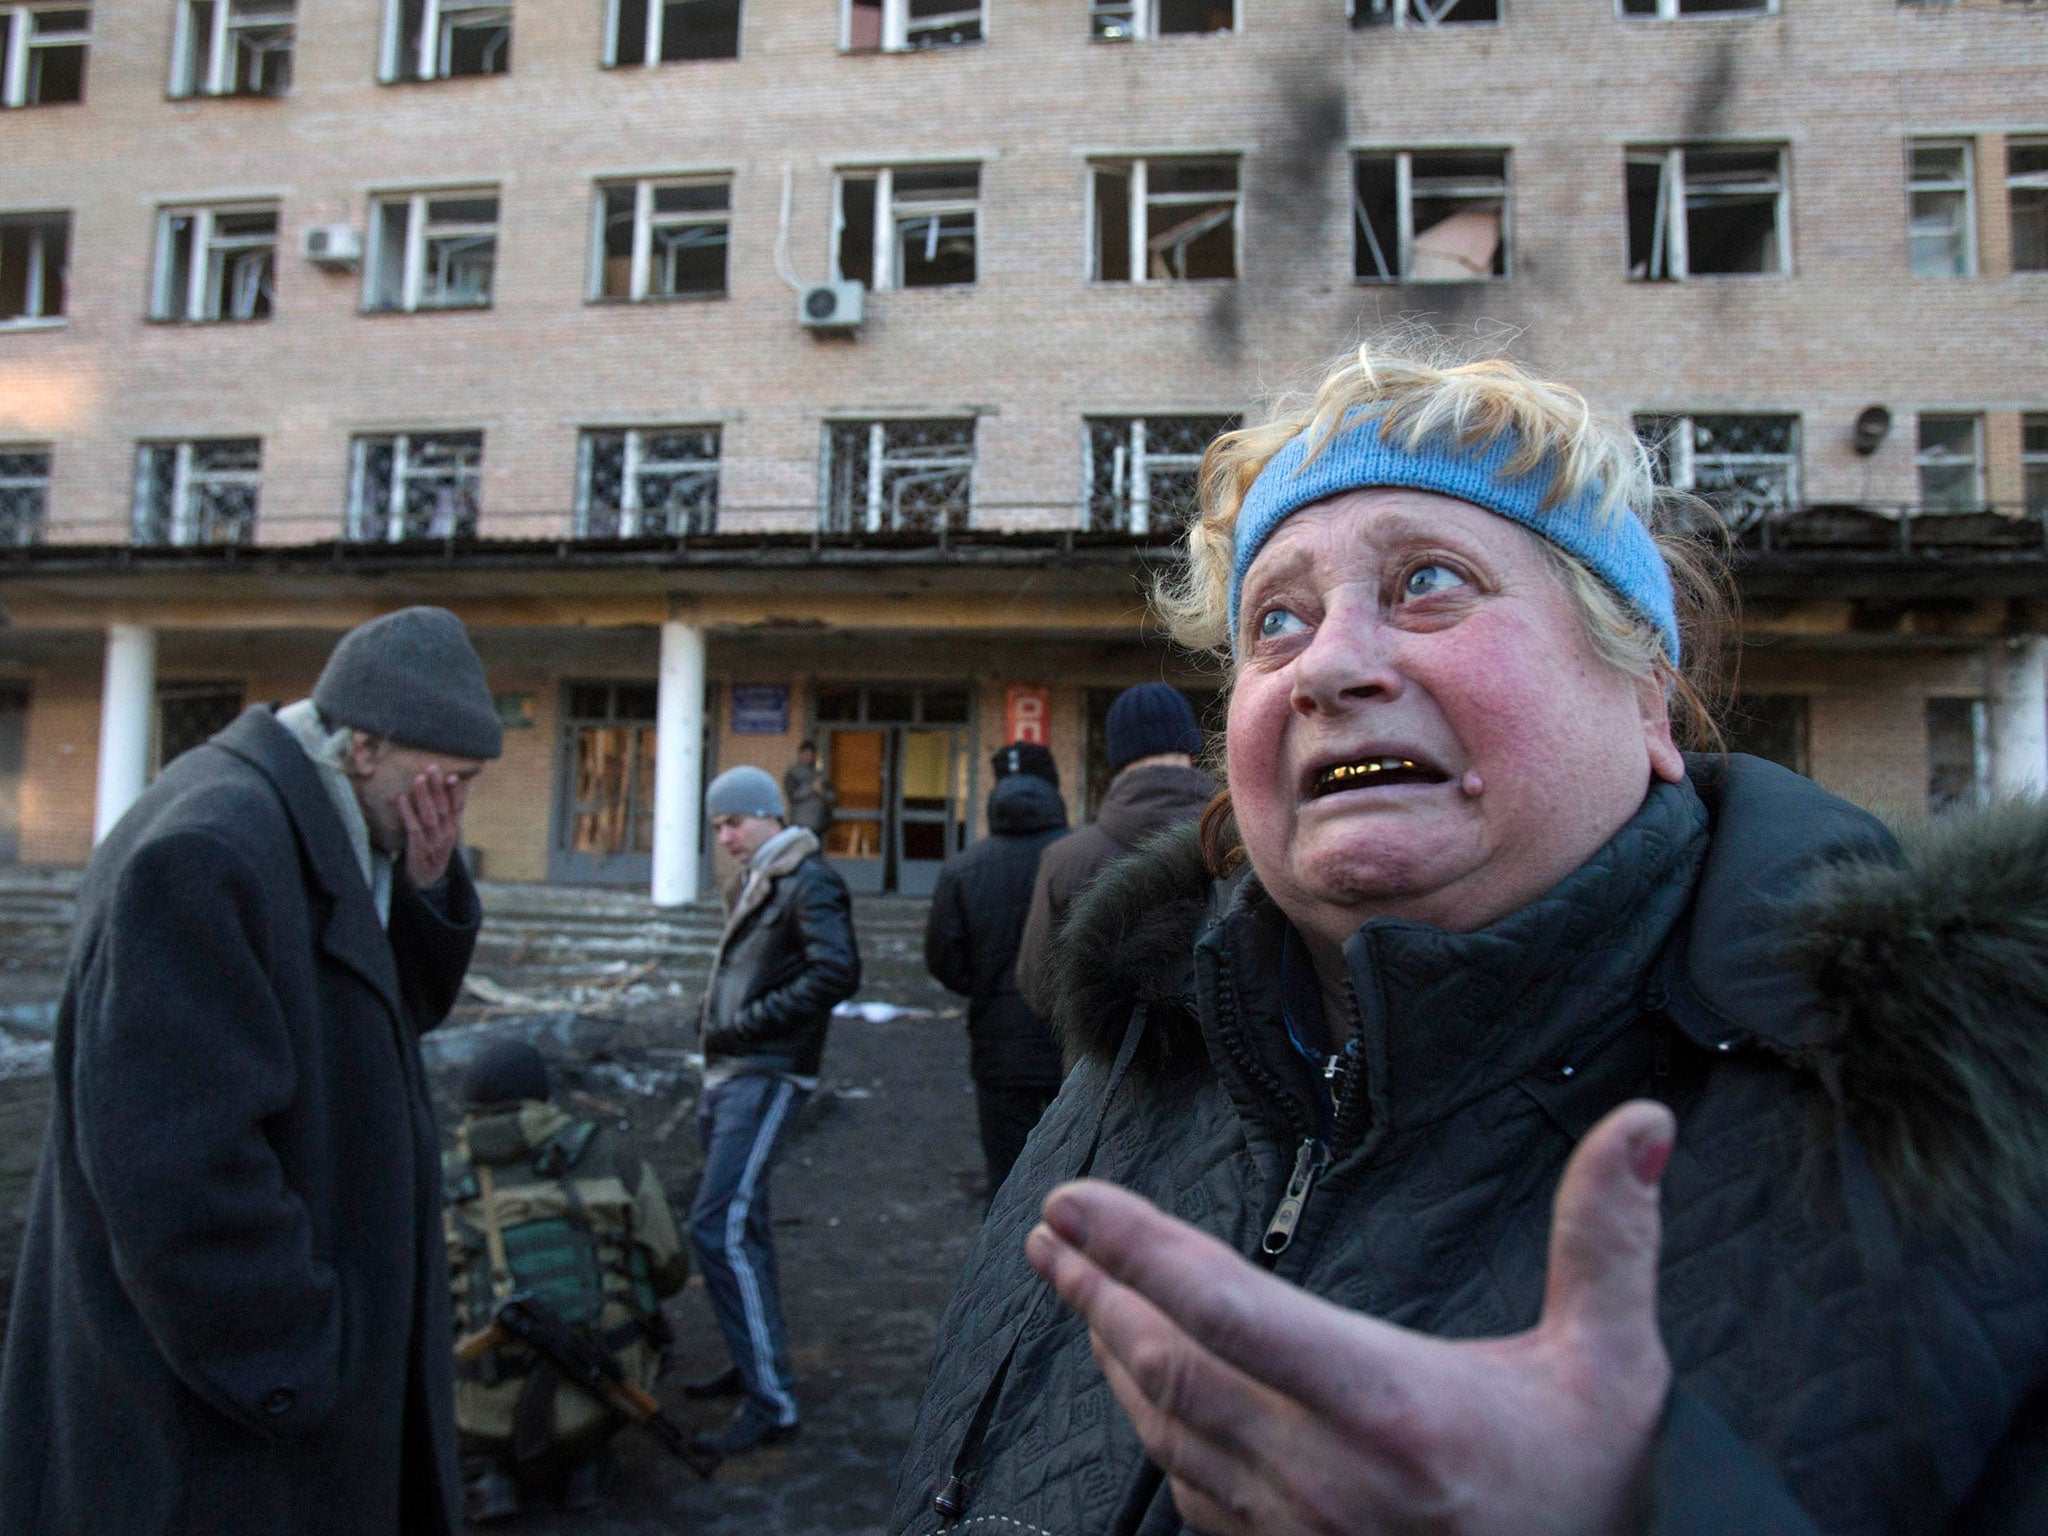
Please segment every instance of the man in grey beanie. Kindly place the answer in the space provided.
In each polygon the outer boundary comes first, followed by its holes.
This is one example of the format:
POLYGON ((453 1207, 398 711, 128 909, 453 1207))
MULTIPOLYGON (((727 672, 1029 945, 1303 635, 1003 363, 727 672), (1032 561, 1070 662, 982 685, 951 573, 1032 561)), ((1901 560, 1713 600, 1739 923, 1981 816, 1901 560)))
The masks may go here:
POLYGON ((715 778, 705 793, 706 812, 719 845, 740 867, 701 1006, 700 1029, 706 1067, 697 1116, 706 1160, 689 1224, 708 1296, 734 1363, 728 1372, 684 1387, 686 1396, 741 1398, 727 1426, 697 1437, 698 1447, 728 1458, 790 1437, 799 1423, 779 1297, 768 1200, 768 1175, 801 1106, 816 1086, 831 1009, 858 988, 861 967, 847 889, 808 828, 784 825, 784 804, 776 781, 760 768, 736 766, 715 778))
POLYGON ((502 743, 483 669, 458 619, 441 608, 405 608, 345 635, 308 700, 280 709, 253 707, 211 741, 171 762, 97 849, 80 889, 73 948, 54 1041, 53 1099, 0 1370, 0 1536, 57 1531, 412 1533, 451 1536, 459 1527, 449 1285, 440 1216, 439 1141, 417 1040, 452 1008, 481 923, 476 891, 455 851, 469 785, 502 743))

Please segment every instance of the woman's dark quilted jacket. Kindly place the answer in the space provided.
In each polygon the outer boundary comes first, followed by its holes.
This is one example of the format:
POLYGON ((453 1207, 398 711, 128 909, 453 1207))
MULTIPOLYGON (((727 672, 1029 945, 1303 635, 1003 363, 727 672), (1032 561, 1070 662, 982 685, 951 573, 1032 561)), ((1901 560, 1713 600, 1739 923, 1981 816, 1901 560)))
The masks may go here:
POLYGON ((1306 1137, 1328 1135, 1329 1163, 1276 1270, 1330 1300, 1442 1337, 1494 1336, 1530 1328, 1541 1308, 1551 1196, 1575 1140, 1614 1104, 1645 1093, 1673 1104, 1681 1131, 1665 1182, 1659 1313, 1676 1380, 1652 1463, 1649 1532, 2048 1533, 2048 812, 2031 804, 1931 825, 1901 848, 1876 821, 1784 770, 1742 757, 1693 760, 1687 785, 1654 787, 1639 815, 1590 861, 1534 905, 1470 936, 1381 918, 1346 946, 1361 1043, 1335 1124, 1319 1123, 1309 1064, 1285 1041, 1276 990, 1282 920, 1249 874, 1212 883, 1188 834, 1157 843, 1105 873, 1068 926, 1058 1023, 1076 1066, 992 1211, 951 1306, 897 1494, 891 1531, 1098 1536, 1179 1530, 1165 1492, 1091 1356, 1083 1329, 1026 1267, 1021 1247, 1046 1191, 1085 1165, 1253 1255, 1306 1137), (934 1496, 955 1477, 956 1520, 934 1513, 934 1496), (1135 1017, 1138 1048, 1105 1095, 1135 1017))

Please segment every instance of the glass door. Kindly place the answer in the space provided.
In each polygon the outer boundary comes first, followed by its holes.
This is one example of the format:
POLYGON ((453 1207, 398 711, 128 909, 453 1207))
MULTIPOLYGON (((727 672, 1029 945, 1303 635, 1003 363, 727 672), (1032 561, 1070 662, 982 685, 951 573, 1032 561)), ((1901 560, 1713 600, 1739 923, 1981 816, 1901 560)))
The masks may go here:
POLYGON ((854 894, 878 894, 886 888, 886 815, 890 732, 876 729, 832 729, 828 736, 827 767, 837 798, 825 843, 827 853, 854 894))
POLYGON ((972 689, 968 686, 891 683, 820 683, 814 715, 838 801, 825 849, 855 893, 929 896, 944 858, 964 846, 973 785, 972 689))
POLYGON ((550 880, 572 883, 645 884, 651 880, 652 862, 656 685, 639 683, 578 683, 565 686, 557 778, 558 806, 549 870, 550 880))
POLYGON ((896 808, 896 890, 903 895, 929 896, 935 888, 939 868, 946 856, 961 846, 965 830, 966 780, 970 763, 963 731, 899 728, 897 735, 898 764, 896 808))

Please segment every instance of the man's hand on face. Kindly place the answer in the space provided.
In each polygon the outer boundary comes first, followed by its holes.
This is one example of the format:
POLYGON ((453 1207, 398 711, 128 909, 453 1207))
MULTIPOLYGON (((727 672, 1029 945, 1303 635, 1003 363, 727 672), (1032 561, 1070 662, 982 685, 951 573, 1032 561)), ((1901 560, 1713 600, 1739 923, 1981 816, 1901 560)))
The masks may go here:
POLYGON ((459 841, 461 821, 469 789, 469 778, 431 763, 414 779, 397 804, 406 835, 405 850, 406 873, 415 887, 423 889, 437 884, 446 874, 450 858, 459 841))

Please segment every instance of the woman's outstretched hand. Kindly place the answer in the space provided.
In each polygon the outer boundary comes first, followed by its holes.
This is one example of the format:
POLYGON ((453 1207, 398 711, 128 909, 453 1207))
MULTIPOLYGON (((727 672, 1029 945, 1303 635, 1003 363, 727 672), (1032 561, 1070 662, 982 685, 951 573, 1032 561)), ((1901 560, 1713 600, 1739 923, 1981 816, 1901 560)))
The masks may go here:
POLYGON ((1434 1339, 1321 1301, 1253 1266, 1223 1244, 1114 1185, 1087 1180, 1055 1188, 1026 1244, 1030 1262, 1088 1324, 1094 1353, 1153 1461, 1166 1473, 1183 1520, 1206 1536, 1308 1536, 1426 1531, 1469 1533, 1612 1533, 1631 1526, 1671 1374, 1655 1318, 1660 1181, 1676 1130, 1664 1106, 1640 1100, 1615 1109, 1588 1134, 1569 1161, 1554 1202, 1546 1297, 1538 1326, 1517 1336, 1465 1342, 1434 1339))

